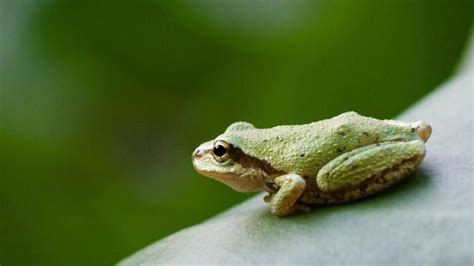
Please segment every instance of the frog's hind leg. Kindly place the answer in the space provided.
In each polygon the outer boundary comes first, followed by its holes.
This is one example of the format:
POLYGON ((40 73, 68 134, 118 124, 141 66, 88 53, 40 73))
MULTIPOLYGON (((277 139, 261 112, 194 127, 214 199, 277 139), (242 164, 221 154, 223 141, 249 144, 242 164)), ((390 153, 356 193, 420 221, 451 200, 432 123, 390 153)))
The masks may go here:
POLYGON ((379 191, 399 181, 405 176, 415 170, 422 160, 425 154, 425 148, 423 142, 419 140, 405 142, 391 142, 379 143, 359 148, 338 157, 331 161, 320 170, 316 178, 317 185, 321 191, 318 203, 329 203, 344 202, 364 197, 379 191))

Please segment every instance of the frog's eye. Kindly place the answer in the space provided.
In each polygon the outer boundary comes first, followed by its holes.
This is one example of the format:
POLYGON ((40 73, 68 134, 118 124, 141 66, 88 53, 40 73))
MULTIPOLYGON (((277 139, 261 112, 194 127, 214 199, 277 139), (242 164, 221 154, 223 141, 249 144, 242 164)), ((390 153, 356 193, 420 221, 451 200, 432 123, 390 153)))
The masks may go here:
POLYGON ((230 145, 226 142, 224 141, 218 140, 214 143, 213 150, 213 155, 216 160, 217 161, 222 163, 228 160, 230 156, 229 153, 230 149, 230 145))

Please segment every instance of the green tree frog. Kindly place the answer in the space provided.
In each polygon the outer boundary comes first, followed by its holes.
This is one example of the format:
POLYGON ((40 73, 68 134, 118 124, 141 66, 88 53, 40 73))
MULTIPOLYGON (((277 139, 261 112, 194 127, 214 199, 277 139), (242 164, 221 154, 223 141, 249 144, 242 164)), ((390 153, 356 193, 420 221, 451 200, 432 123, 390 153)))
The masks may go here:
POLYGON ((247 122, 237 122, 230 125, 225 132, 213 140, 201 144, 192 154, 193 167, 201 174, 217 180, 241 192, 265 191, 270 193, 263 199, 269 203, 271 212, 276 215, 283 216, 290 214, 297 210, 308 211, 312 205, 348 202, 376 193, 396 183, 413 171, 421 162, 425 154, 425 143, 431 135, 431 126, 423 121, 409 123, 392 120, 380 120, 362 116, 354 112, 347 112, 333 118, 302 125, 286 125, 265 129, 259 129, 247 122))

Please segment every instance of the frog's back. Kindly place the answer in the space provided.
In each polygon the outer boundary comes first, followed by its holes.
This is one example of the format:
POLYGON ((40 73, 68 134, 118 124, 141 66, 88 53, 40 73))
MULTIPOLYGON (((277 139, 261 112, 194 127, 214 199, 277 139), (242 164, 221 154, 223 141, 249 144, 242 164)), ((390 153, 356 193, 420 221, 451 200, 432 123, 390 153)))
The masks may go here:
MULTIPOLYGON (((304 170, 300 174, 312 176, 316 175, 320 168, 336 157, 352 150, 375 143, 404 140, 408 141, 416 139, 416 135, 407 123, 389 120, 380 120, 362 116, 354 112, 347 112, 333 118, 316 122, 300 126, 307 130, 300 130, 309 136, 306 141, 298 144, 298 148, 304 151, 308 154, 308 158, 303 162, 304 170)), ((292 156, 294 159, 298 156, 292 156)))
POLYGON ((233 132, 226 132, 225 137, 233 143, 238 143, 239 148, 249 155, 263 160, 279 171, 298 173, 303 176, 315 176, 320 168, 339 155, 357 148, 380 142, 415 139, 416 135, 407 123, 389 120, 380 120, 362 116, 354 112, 347 112, 333 118, 303 125, 285 126, 280 126, 264 129, 240 130, 233 132))

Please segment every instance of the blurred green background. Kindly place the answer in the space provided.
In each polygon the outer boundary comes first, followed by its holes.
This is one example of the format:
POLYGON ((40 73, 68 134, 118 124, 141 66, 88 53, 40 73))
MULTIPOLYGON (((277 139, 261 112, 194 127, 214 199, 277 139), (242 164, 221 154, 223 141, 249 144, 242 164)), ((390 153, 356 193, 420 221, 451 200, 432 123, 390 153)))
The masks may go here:
POLYGON ((235 192, 219 183, 197 175, 192 168, 189 155, 197 145, 220 134, 232 121, 247 120, 259 127, 310 122, 350 110, 380 118, 393 117, 434 88, 451 74, 461 53, 471 27, 474 11, 472 1, 393 0, 381 1, 250 1, 78 1, 0 0, 0 130, 0 264, 108 264, 113 263, 152 242, 184 227, 200 222, 249 196, 235 192))

